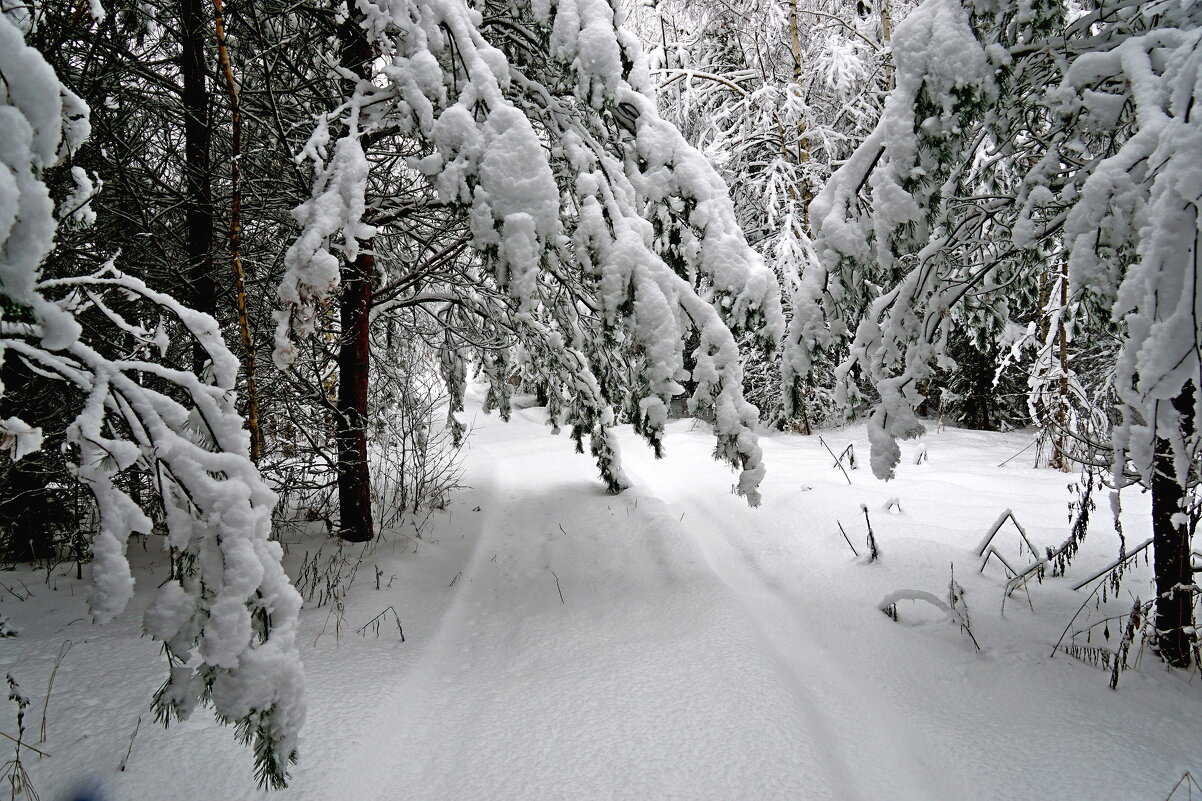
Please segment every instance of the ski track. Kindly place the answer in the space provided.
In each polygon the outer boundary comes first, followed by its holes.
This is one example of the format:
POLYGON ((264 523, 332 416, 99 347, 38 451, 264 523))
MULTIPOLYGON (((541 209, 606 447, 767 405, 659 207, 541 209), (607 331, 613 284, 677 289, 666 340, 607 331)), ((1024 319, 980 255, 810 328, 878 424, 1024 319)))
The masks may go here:
POLYGON ((856 688, 823 660, 828 652, 805 624, 804 608, 738 537, 736 520, 710 487, 682 488, 638 474, 639 490, 616 497, 601 494, 582 459, 569 453, 545 466, 546 447, 524 451, 507 429, 484 425, 473 440, 471 492, 459 508, 482 507, 469 535, 476 539, 433 637, 398 684, 377 704, 363 744, 395 741, 391 759, 370 748, 347 767, 348 780, 374 775, 362 798, 397 798, 527 798, 536 787, 540 798, 709 798, 812 799, 942 798, 924 782, 902 732, 883 730, 856 688), (555 474, 558 463, 566 468, 551 483, 531 481, 531 473, 555 474), (725 756, 724 741, 740 738, 738 761, 725 756), (708 516, 707 525, 682 524, 682 514, 708 516), (580 497, 569 512, 561 501, 566 494, 580 497))
POLYGON ((933 801, 944 797, 915 769, 922 762, 910 747, 911 733, 894 730, 890 717, 874 715, 866 703, 865 687, 854 685, 849 675, 839 675, 825 645, 809 625, 803 600, 788 593, 781 578, 768 569, 744 541, 744 530, 756 517, 743 509, 731 510, 729 499, 702 488, 683 488, 661 473, 649 472, 639 473, 635 484, 673 501, 664 505, 671 517, 677 512, 701 516, 708 524, 688 528, 712 571, 726 585, 735 600, 743 606, 766 651, 773 655, 795 695, 799 712, 827 746, 824 757, 839 774, 840 799, 912 798, 933 801))
POLYGON ((529 798, 535 789, 539 798, 668 798, 855 799, 872 797, 842 753, 836 726, 824 710, 836 693, 811 675, 812 666, 793 665, 773 638, 803 636, 789 618, 780 589, 748 568, 717 569, 721 544, 701 541, 660 499, 632 494, 616 497, 601 494, 586 462, 568 451, 558 483, 532 484, 528 473, 539 470, 501 430, 485 425, 475 434, 469 482, 474 488, 461 505, 481 508, 476 540, 434 636, 398 684, 376 705, 370 725, 357 727, 365 744, 395 741, 391 758, 370 747, 345 766, 345 782, 375 775, 363 798, 529 798), (548 519, 549 508, 563 516, 563 496, 581 496, 566 520, 548 519), (738 737, 740 758, 731 760, 725 743, 738 737), (785 626, 786 634, 772 635, 768 624, 785 626), (614 616, 614 605, 630 614, 614 616))

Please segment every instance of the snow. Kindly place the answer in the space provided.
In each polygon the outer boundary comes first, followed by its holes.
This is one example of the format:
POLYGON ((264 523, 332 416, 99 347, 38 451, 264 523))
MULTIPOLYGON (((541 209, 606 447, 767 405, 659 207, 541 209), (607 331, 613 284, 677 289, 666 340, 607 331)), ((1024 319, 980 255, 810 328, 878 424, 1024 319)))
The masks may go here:
POLYGON ((14 462, 31 453, 38 451, 42 447, 43 437, 41 429, 31 426, 14 416, 0 421, 0 449, 8 450, 9 456, 14 462))
MULTIPOLYGON (((546 435, 542 408, 515 409, 510 424, 479 414, 479 387, 470 388, 466 417, 473 425, 463 489, 417 540, 412 527, 387 533, 367 554, 343 607, 303 610, 298 640, 306 665, 309 711, 291 788, 271 796, 282 799, 464 799, 862 799, 1163 798, 1186 769, 1197 769, 1197 689, 1186 674, 1165 672, 1150 654, 1111 691, 1108 673, 1065 656, 1047 657, 1084 595, 1069 587, 1111 561, 1118 546, 1103 513, 1066 578, 1029 584, 1032 610, 1020 590, 1000 613, 1006 575, 994 561, 981 574, 975 549, 1003 510, 1010 509, 1038 548, 1065 537, 1065 474, 1002 462, 1030 443, 1030 433, 994 434, 948 429, 909 444, 896 479, 887 485, 855 470, 849 485, 815 436, 761 436, 769 464, 762 507, 754 510, 728 492, 732 474, 709 458, 713 438, 706 425, 683 419, 667 424, 665 460, 656 462, 629 427, 614 428, 634 488, 616 497, 602 493, 589 460, 546 435), (865 536, 863 503, 884 556, 871 565, 852 555, 835 522, 859 545, 865 536), (355 630, 390 608, 399 615, 404 643, 390 619, 361 638, 355 630), (945 612, 950 564, 965 593, 945 612), (959 627, 967 608, 980 653, 959 627), (897 604, 898 623, 880 612, 882 601, 897 604), (917 467, 910 449, 922 446, 930 458, 917 467), (882 508, 895 497, 903 511, 889 515, 882 508)), ((82 587, 61 571, 5 573, 0 579, 28 601, 0 592, 0 611, 21 633, 0 647, 0 663, 38 700, 63 641, 71 640, 49 697, 47 759, 26 759, 42 798, 59 798, 72 787, 90 783, 100 798, 252 798, 251 756, 203 713, 167 730, 152 725, 144 701, 160 681, 152 641, 139 638, 141 615, 152 595, 143 590, 107 628, 82 623, 82 587)), ((1122 517, 1130 543, 1144 539, 1149 506, 1145 497, 1128 493, 1122 517)), ((292 573, 325 535, 284 531, 292 573)), ((863 426, 822 434, 837 453, 849 442, 862 453, 868 438, 863 426)), ((152 587, 160 577, 136 542, 130 549, 139 588, 152 587)), ((1005 526, 991 543, 1010 558, 1018 536, 1005 526)), ((1145 596, 1149 571, 1140 564, 1124 587, 1145 596)), ((176 615, 162 599, 156 615, 176 615)))
MULTIPOLYGON (((275 313, 277 324, 274 363, 283 370, 297 359, 297 349, 289 334, 296 330, 302 337, 312 334, 317 324, 315 299, 326 297, 339 285, 339 258, 331 252, 331 247, 352 262, 359 254, 359 240, 371 237, 375 230, 361 221, 366 208, 364 196, 370 167, 356 133, 339 139, 327 170, 320 175, 312 197, 294 210, 293 216, 302 227, 302 234, 289 249, 285 257, 286 272, 276 291, 283 308, 275 313), (330 243, 336 235, 342 240, 340 245, 330 243)), ((311 152, 317 154, 319 146, 310 141, 311 152)), ((326 132, 325 125, 318 125, 317 132, 326 132)))

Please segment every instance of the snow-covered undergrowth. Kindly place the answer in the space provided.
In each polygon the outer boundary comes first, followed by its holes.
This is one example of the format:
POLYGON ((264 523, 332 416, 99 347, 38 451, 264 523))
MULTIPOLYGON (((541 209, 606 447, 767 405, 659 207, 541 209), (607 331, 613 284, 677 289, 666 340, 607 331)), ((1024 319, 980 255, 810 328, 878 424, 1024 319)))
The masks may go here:
MULTIPOLYGON (((1027 433, 991 434, 950 429, 904 445, 897 480, 882 484, 864 466, 844 477, 817 437, 764 436, 769 471, 759 510, 729 493, 735 475, 709 459, 713 437, 703 424, 671 422, 660 463, 623 428, 624 464, 637 486, 620 496, 604 495, 591 462, 546 434, 540 409, 523 409, 508 426, 479 414, 466 456, 463 489, 416 541, 411 530, 390 533, 365 555, 343 600, 303 611, 300 641, 309 691, 309 716, 301 737, 301 760, 282 799, 767 799, 1164 798, 1183 772, 1202 770, 1197 677, 1165 671, 1149 653, 1111 692, 1107 672, 1065 655, 1048 655, 1085 596, 1071 587, 1111 562, 1118 547, 1102 497, 1089 538, 1065 578, 1048 578, 1002 603, 1006 574, 995 560, 980 574, 979 541, 1009 507, 1037 548, 1061 543, 1067 534, 1068 475, 1030 469, 1026 454, 998 467, 1031 441, 1027 433), (980 651, 938 605, 905 598, 946 598, 952 564, 980 651), (863 504, 867 509, 882 558, 866 563, 863 504), (898 622, 880 612, 883 599, 897 599, 898 622), (854 557, 836 521, 862 556, 854 557)), ((31 778, 46 800, 88 781, 107 799, 235 799, 256 797, 249 755, 203 712, 166 732, 155 725, 144 703, 161 678, 152 641, 138 636, 142 612, 159 580, 144 560, 135 570, 139 591, 126 613, 104 628, 85 622, 85 588, 69 576, 19 571, 0 574, 0 611, 20 633, 0 642, 0 663, 34 700, 26 724, 36 735, 49 676, 64 641, 72 641, 54 680, 46 715, 45 759, 24 755, 31 778)), ((1123 527, 1133 545, 1147 538, 1148 501, 1133 493, 1124 499, 1123 527)), ((1148 595, 1149 570, 1140 563, 1109 608, 1116 616, 1131 607, 1127 591, 1148 595)), ((833 451, 868 451, 863 427, 823 434, 833 451)), ((316 531, 288 544, 290 572, 326 540, 316 531)), ((1017 531, 1007 525, 993 541, 1006 560, 1024 564, 1017 531)), ((0 731, 15 732, 14 706, 0 719, 0 731)), ((1109 647, 1117 644, 1119 624, 1111 623, 1109 647)), ((1099 625, 1091 644, 1108 644, 1099 625)))

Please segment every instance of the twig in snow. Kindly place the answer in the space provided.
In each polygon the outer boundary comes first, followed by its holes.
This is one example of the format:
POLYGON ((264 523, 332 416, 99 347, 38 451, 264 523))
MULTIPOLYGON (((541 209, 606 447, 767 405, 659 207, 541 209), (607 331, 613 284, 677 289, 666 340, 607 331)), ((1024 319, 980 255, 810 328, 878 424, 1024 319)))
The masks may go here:
POLYGON ((867 526, 867 543, 869 550, 869 562, 876 561, 880 556, 875 539, 869 516, 868 510, 866 504, 860 504, 865 517, 867 526))
POLYGON ((959 625, 962 632, 967 633, 977 650, 981 649, 970 628, 969 623, 963 609, 951 606, 930 592, 910 589, 902 589, 890 593, 879 603, 878 608, 895 622, 899 621, 897 603, 902 600, 923 601, 941 610, 950 621, 959 625))
POLYGON ((1 582, 0 583, 0 588, 2 588, 20 601, 24 602, 32 593, 28 593, 28 589, 26 588, 28 594, 23 597, 11 587, 1 582))
POLYGON ((1110 688, 1116 691, 1122 670, 1127 668, 1127 663, 1130 646, 1134 640, 1136 632, 1140 627, 1143 611, 1140 599, 1136 597, 1114 661, 1110 683, 1110 688))
POLYGON ((1032 447, 1037 444, 1038 440, 1034 440, 1029 444, 1025 447, 1007 459, 997 465, 997 467, 1001 467, 1006 465, 1007 463, 1023 453, 1032 447))
MULTIPOLYGON (((1116 569, 1147 548, 1154 541, 1150 539, 1134 551, 1122 557, 1107 568, 1073 588, 1078 591, 1091 582, 1109 575, 1116 569)), ((1106 582, 1100 582, 1084 600, 1068 623, 1054 647, 1050 657, 1054 657, 1071 629, 1075 621, 1080 614, 1095 597, 1100 589, 1107 586, 1106 582)))
POLYGON ((24 743, 25 729, 24 721, 25 711, 30 703, 29 698, 22 693, 18 684, 10 672, 6 678, 10 691, 8 698, 18 706, 16 718, 18 733, 17 738, 5 735, 15 743, 14 756, 0 768, 0 782, 7 782, 11 788, 13 800, 22 795, 33 801, 39 801, 38 793, 34 789, 21 758, 21 750, 23 746, 30 750, 37 751, 24 743))
POLYGON ((1106 567, 1089 578, 1075 586, 1073 590, 1079 590, 1088 584, 1100 578, 1114 570, 1149 547, 1153 543, 1153 539, 1150 538, 1134 550, 1116 560, 1106 567))
POLYGON ((119 771, 124 772, 126 768, 129 759, 132 753, 132 750, 136 736, 140 728, 142 718, 139 714, 133 733, 131 735, 126 755, 123 758, 119 766, 119 771))
MULTIPOLYGON (((1006 520, 1010 520, 1033 555, 1038 552, 1032 543, 1025 530, 1014 515, 1011 509, 1006 509, 997 519, 978 546, 976 552, 978 557, 985 557, 987 562, 986 551, 1006 520)), ((981 569, 983 570, 985 565, 983 561, 981 569)))
POLYGON ((1008 576, 1006 591, 1003 596, 1002 609, 1004 614, 1005 599, 1021 585, 1028 596, 1029 604, 1033 610, 1027 586, 1029 579, 1033 577, 1041 580, 1047 559, 1039 559, 1021 571, 1012 566, 1002 555, 992 543, 993 540, 1007 520, 1011 521, 1021 538, 1019 545, 1019 556, 1023 554, 1022 547, 1024 543, 1031 555, 1036 557, 1037 551, 1023 527, 1010 509, 1006 509, 998 518, 977 547, 976 552, 979 557, 983 557, 979 571, 983 572, 991 558, 996 558, 1006 569, 1008 576))
POLYGON ((558 526, 562 533, 566 536, 567 536, 567 531, 563 528, 562 523, 558 523, 558 526))
POLYGON ((839 458, 840 462, 846 455, 847 459, 847 464, 850 469, 854 470, 858 467, 855 455, 854 447, 854 443, 849 443, 847 447, 840 453, 839 458))
POLYGON ((459 571, 448 586, 453 587, 462 574, 462 571, 459 571))
POLYGON ((842 535, 845 540, 853 552, 856 557, 858 557, 858 553, 854 547, 842 525, 840 521, 837 521, 837 524, 842 535))
POLYGON ((358 629, 355 631, 366 638, 366 631, 370 626, 377 639, 379 637, 380 627, 389 612, 393 614, 395 623, 397 627, 401 643, 405 642, 402 625, 399 616, 394 607, 390 605, 358 629))
POLYGON ((833 451, 821 436, 819 436, 819 441, 828 452, 835 460, 835 466, 839 468, 843 474, 849 485, 851 485, 852 481, 843 466, 841 458, 835 455, 833 451))
POLYGON ((15 743, 19 742, 22 748, 33 752, 42 757, 49 758, 53 755, 40 750, 4 732, 0 731, 0 737, 3 737, 15 743))
POLYGON ((49 700, 51 695, 55 678, 63 659, 72 646, 72 641, 68 639, 60 646, 60 650, 52 669, 49 679, 44 704, 40 728, 40 735, 39 744, 45 743, 47 738, 47 716, 49 700))
POLYGON ((1202 794, 1202 787, 1189 771, 1186 771, 1181 778, 1173 787, 1165 801, 1172 801, 1178 790, 1184 786, 1187 790, 1189 794, 1189 798, 1193 799, 1193 792, 1196 788, 1202 794))
POLYGON ((968 634, 977 650, 981 649, 971 629, 964 588, 954 579, 954 564, 951 564, 948 592, 948 607, 959 622, 962 631, 968 634))
POLYGON ((557 590, 561 601, 561 605, 565 603, 559 579, 555 572, 549 569, 555 579, 557 590))

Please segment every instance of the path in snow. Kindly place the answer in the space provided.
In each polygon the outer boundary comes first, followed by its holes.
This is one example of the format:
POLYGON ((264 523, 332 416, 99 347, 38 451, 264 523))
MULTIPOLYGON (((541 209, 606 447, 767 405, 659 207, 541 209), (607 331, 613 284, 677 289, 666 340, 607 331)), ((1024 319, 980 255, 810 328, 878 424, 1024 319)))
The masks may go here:
POLYGON ((828 744, 824 758, 839 770, 840 782, 833 797, 849 799, 918 799, 963 798, 959 793, 946 796, 931 785, 924 773, 922 759, 911 746, 910 733, 874 704, 868 688, 857 686, 836 651, 838 644, 825 642, 813 624, 820 614, 837 614, 837 610, 822 608, 789 591, 779 575, 763 563, 747 543, 749 530, 778 522, 759 515, 669 473, 638 471, 636 482, 663 499, 672 499, 669 508, 706 522, 687 529, 706 559, 707 565, 729 590, 731 602, 741 605, 763 651, 774 658, 793 695, 797 712, 828 744))
POLYGON ((471 441, 466 492, 438 532, 440 553, 422 569, 438 571, 443 603, 428 614, 425 638, 354 730, 364 747, 340 766, 329 789, 354 783, 356 798, 477 799, 831 799, 836 800, 1088 797, 1109 790, 1140 798, 1192 764, 1192 744, 1202 729, 1153 673, 1130 680, 1122 695, 1105 689, 1105 675, 1067 659, 1046 660, 1050 628, 1059 629, 1075 596, 1057 584, 1038 594, 1042 618, 1020 608, 1006 619, 996 616, 998 577, 976 575, 971 549, 1004 505, 1014 506, 1042 544, 1062 537, 1064 479, 1024 468, 999 474, 994 455, 1012 446, 994 436, 955 432, 933 449, 933 459, 944 464, 886 485, 858 471, 849 487, 812 440, 766 440, 771 468, 764 508, 753 510, 727 492, 733 475, 709 459, 710 437, 686 422, 673 423, 668 459, 658 463, 630 436, 625 437, 625 466, 637 486, 617 497, 602 494, 589 460, 541 433, 541 409, 516 412, 511 425, 480 417, 471 441), (943 594, 951 560, 975 607, 982 654, 946 622, 906 607, 903 626, 888 621, 874 606, 887 591, 907 586, 943 594), (832 525, 837 517, 857 537, 861 503, 868 503, 885 557, 878 565, 857 564, 832 525), (1179 740, 1157 733, 1166 719, 1193 733, 1179 740), (896 494, 905 511, 893 517, 882 508, 896 494))
MULTIPOLYGON (((999 614, 1003 575, 978 572, 974 546, 1002 510, 1011 506, 1039 547, 1064 539, 1067 477, 1003 461, 1026 444, 1025 436, 950 431, 927 438, 930 460, 919 468, 910 444, 900 478, 886 485, 857 470, 846 481, 814 438, 765 437, 768 470, 763 508, 752 510, 729 492, 734 474, 709 458, 713 440, 702 425, 673 421, 661 463, 623 427, 624 464, 637 486, 619 496, 604 495, 589 457, 574 454, 566 437, 548 437, 540 409, 527 409, 508 424, 480 415, 466 455, 465 488, 419 541, 394 532, 369 550, 340 620, 330 606, 303 611, 302 629, 310 711, 291 788, 271 795, 251 790, 250 755, 204 711, 166 732, 151 725, 144 704, 163 676, 151 641, 136 635, 144 592, 121 619, 100 630, 81 623, 83 591, 66 575, 43 588, 30 572, 41 605, 0 599, 22 634, 0 650, 0 662, 31 688, 44 687, 64 637, 75 642, 55 683, 47 750, 56 756, 29 765, 44 799, 58 799, 81 777, 101 785, 105 801, 172 797, 173 801, 255 798, 314 801, 630 799, 841 801, 1048 798, 1163 798, 1185 770, 1202 773, 1195 744, 1202 739, 1197 690, 1186 675, 1164 673, 1150 657, 1112 693, 1105 672, 1048 652, 1082 599, 1065 579, 1048 580, 999 614), (944 595, 951 565, 965 590, 981 652, 953 625, 915 604, 900 604, 901 623, 890 622, 876 606, 887 593, 906 588, 944 595), (834 523, 841 520, 855 544, 863 541, 862 502, 869 509, 884 558, 874 565, 853 557, 834 523), (354 630, 389 606, 404 620, 405 643, 385 623, 378 638, 355 636, 354 630), (884 509, 895 496, 902 512, 884 509), (129 750, 128 770, 115 771, 129 750)), ((1085 577, 1112 559, 1113 538, 1102 513, 1073 570, 1085 577)), ((1147 499, 1126 497, 1128 539, 1146 537, 1147 499)), ((836 452, 852 440, 865 449, 862 428, 826 434, 836 452)), ((292 539, 290 565, 324 540, 292 539)), ((1146 569, 1129 577, 1123 593, 1143 591, 1146 569)), ((138 570, 140 586, 158 583, 149 562, 138 570)))
MULTIPOLYGON (((377 796, 392 799, 398 786, 416 798, 873 798, 880 792, 850 760, 838 734, 849 689, 825 682, 774 644, 777 637, 805 636, 783 613, 783 599, 762 595, 763 584, 738 587, 728 572, 713 569, 713 545, 700 543, 692 528, 672 518, 663 503, 639 493, 616 498, 601 493, 586 461, 566 450, 560 454, 523 436, 521 426, 502 426, 489 419, 474 432, 470 497, 457 505, 460 510, 482 507, 468 533, 478 537, 435 638, 405 679, 392 704, 377 712, 378 737, 400 727, 406 743, 393 770, 375 753, 354 772, 385 769, 377 796), (791 628, 776 635, 769 628, 778 622, 791 628)), ((892 797, 936 798, 914 782, 915 792, 892 797)))

